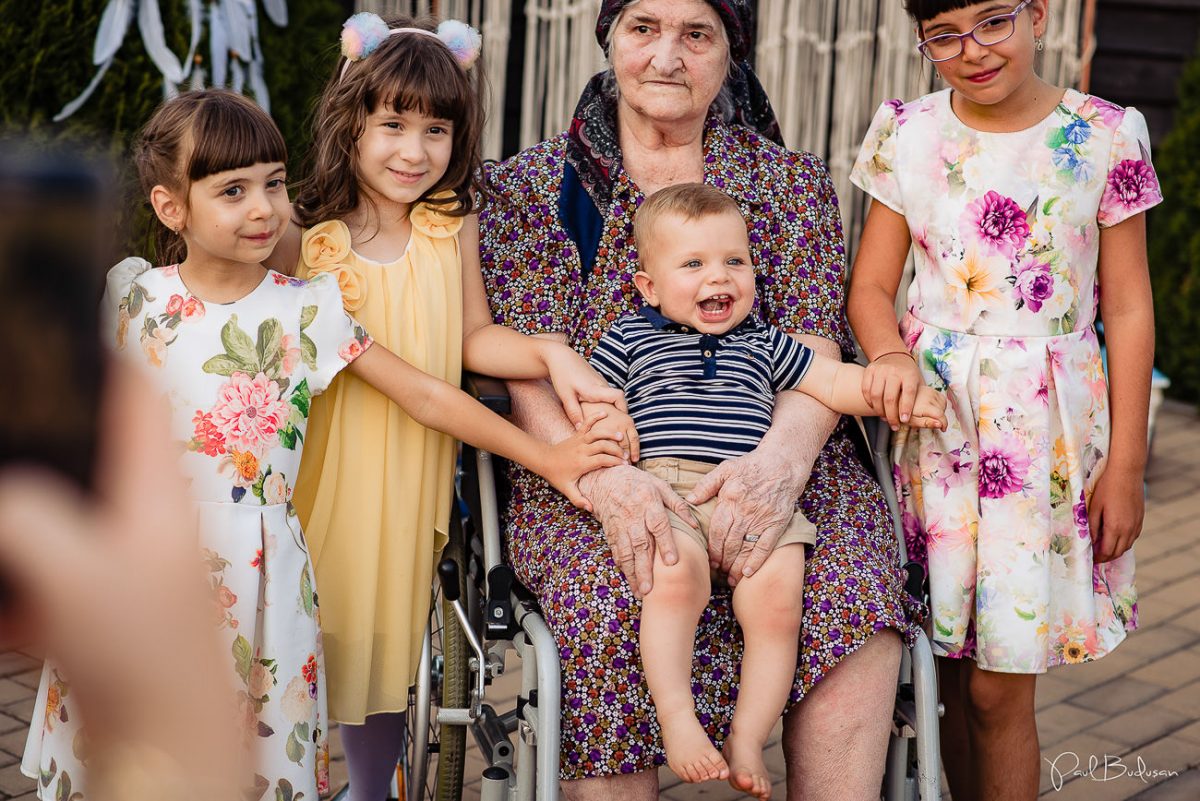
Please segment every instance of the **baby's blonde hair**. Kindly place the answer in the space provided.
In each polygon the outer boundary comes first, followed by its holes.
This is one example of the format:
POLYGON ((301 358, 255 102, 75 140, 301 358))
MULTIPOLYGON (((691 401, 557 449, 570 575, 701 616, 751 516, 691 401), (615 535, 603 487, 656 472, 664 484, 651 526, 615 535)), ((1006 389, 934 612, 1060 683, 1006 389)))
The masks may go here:
POLYGON ((735 200, 717 188, 701 183, 684 183, 670 186, 656 192, 644 201, 635 214, 633 233, 639 252, 646 246, 655 227, 663 216, 676 215, 689 221, 728 213, 736 214, 741 218, 741 211, 735 200))

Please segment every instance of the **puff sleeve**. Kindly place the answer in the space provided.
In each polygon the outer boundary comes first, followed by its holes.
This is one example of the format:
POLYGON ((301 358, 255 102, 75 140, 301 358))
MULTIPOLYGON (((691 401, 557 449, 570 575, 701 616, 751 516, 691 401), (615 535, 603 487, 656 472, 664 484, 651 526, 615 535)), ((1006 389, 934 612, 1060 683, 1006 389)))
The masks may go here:
POLYGON ((107 274, 105 293, 101 305, 101 332, 104 345, 119 352, 124 349, 131 323, 144 312, 144 304, 148 297, 146 291, 136 280, 151 269, 149 261, 136 257, 129 257, 112 267, 107 274))
POLYGON ((1106 182, 1097 217, 1100 227, 1111 227, 1162 202, 1163 198, 1157 177, 1151 161, 1148 129, 1144 117, 1137 109, 1130 107, 1125 109, 1123 118, 1114 135, 1109 158, 1106 182))
POLYGON ((872 120, 850 175, 851 182, 873 198, 900 214, 905 214, 900 190, 896 177, 897 138, 899 130, 897 112, 901 105, 899 100, 892 100, 882 104, 872 120))
POLYGON ((374 343, 365 331, 343 308, 343 295, 335 276, 326 273, 315 276, 303 289, 304 296, 300 316, 300 346, 302 359, 307 369, 307 379, 310 392, 315 396, 327 389, 335 376, 374 343))

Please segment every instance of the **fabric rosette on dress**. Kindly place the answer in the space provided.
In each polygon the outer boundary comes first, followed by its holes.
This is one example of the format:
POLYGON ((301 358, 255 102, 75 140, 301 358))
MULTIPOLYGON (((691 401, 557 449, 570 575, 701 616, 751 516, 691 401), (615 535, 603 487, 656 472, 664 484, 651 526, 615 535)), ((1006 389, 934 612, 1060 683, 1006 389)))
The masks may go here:
POLYGON ((351 258, 351 236, 346 226, 337 221, 329 221, 310 228, 302 237, 302 259, 309 269, 309 274, 328 273, 334 276, 342 293, 344 308, 348 311, 355 311, 361 308, 364 301, 364 279, 351 258))

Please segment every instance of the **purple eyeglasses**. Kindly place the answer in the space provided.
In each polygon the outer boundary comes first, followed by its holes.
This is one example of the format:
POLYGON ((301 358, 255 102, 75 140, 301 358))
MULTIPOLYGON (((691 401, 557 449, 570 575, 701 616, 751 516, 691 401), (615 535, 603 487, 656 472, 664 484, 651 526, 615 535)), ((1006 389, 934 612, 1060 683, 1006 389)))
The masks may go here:
POLYGON ((975 25, 970 31, 961 34, 953 33, 940 34, 918 43, 916 47, 921 54, 931 62, 938 63, 950 60, 960 55, 963 51, 963 42, 968 36, 981 46, 990 47, 1009 39, 1015 31, 1017 17, 1032 0, 1023 0, 1009 13, 987 18, 975 25))

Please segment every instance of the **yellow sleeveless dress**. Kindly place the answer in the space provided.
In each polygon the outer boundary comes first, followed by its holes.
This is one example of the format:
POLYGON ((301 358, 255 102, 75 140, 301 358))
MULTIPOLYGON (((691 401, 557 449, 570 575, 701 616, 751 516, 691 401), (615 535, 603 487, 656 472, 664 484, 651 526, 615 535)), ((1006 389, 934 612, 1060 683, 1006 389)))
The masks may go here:
MULTIPOLYGON (((356 376, 343 371, 312 406, 304 454, 293 502, 306 532, 320 600, 331 720, 360 725, 369 713, 405 711, 429 609, 434 563, 447 539, 456 451, 455 439, 422 426, 356 376)), ((457 385, 461 374, 462 311, 460 221, 422 204, 411 211, 412 235, 405 253, 395 263, 380 264, 353 252, 348 227, 337 219, 314 226, 304 233, 298 276, 306 278, 325 271, 336 275, 346 308, 379 343, 427 373, 457 385)))

